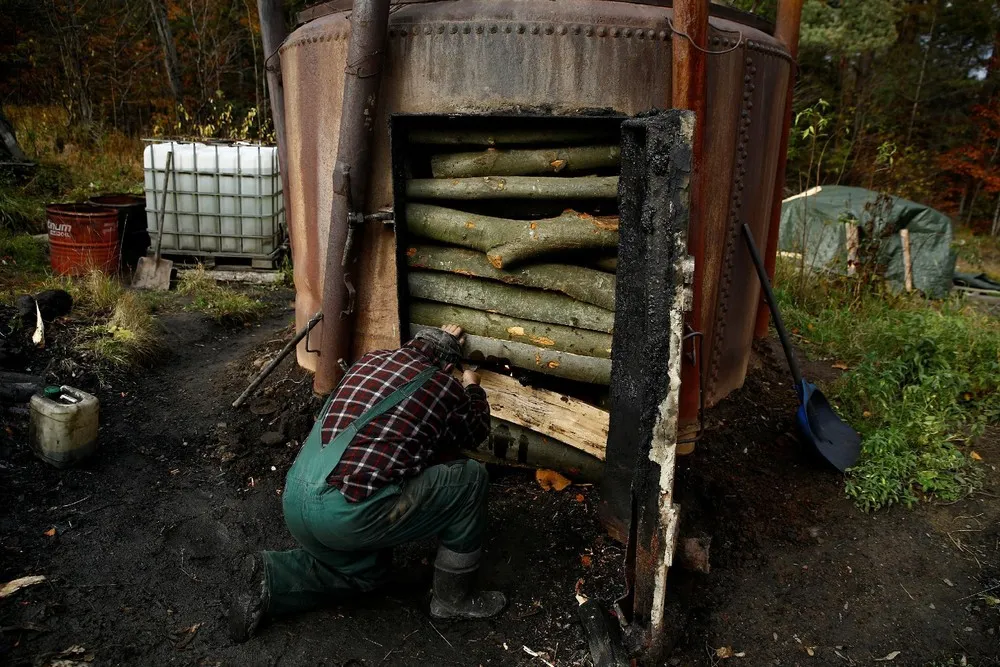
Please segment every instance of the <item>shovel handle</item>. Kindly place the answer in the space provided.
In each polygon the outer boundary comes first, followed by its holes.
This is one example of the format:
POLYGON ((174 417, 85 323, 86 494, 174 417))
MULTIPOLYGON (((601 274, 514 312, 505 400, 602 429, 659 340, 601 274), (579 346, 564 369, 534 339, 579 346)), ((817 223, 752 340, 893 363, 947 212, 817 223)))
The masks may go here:
POLYGON ((757 247, 754 241, 752 233, 748 225, 744 222, 742 229, 748 249, 755 267, 781 343, 785 353, 789 367, 797 388, 802 384, 802 375, 779 310, 772 288, 757 247))
POLYGON ((163 227, 165 219, 165 209, 170 175, 172 174, 174 152, 170 151, 167 157, 167 162, 165 174, 164 189, 160 204, 160 208, 157 216, 158 236, 154 255, 155 261, 158 265, 161 255, 161 251, 163 235, 163 227))

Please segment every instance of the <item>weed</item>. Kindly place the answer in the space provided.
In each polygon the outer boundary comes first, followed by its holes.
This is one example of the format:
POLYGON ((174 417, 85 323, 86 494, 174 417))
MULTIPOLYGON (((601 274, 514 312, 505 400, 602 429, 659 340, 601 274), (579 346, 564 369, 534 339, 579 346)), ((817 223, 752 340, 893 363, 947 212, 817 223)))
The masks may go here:
POLYGON ((258 319, 267 309, 267 304, 246 294, 218 285, 200 264, 196 270, 186 273, 180 281, 178 292, 183 295, 191 296, 192 300, 187 309, 204 313, 220 324, 227 326, 242 325, 258 319))
POLYGON ((294 276, 293 267, 290 255, 286 255, 283 259, 279 271, 280 279, 279 284, 290 287, 294 287, 294 276))
POLYGON ((159 326, 149 308, 134 292, 121 292, 115 303, 111 316, 107 323, 86 328, 83 332, 80 348, 93 354, 99 365, 119 370, 130 370, 154 361, 163 351, 159 333, 159 326))
POLYGON ((1000 375, 1000 324, 952 301, 936 306, 918 297, 896 296, 875 290, 856 293, 848 282, 814 278, 801 290, 799 280, 789 280, 786 264, 779 273, 777 294, 790 328, 812 344, 810 348, 849 364, 851 369, 828 388, 842 415, 863 435, 862 457, 848 475, 846 492, 862 509, 871 510, 894 504, 910 505, 922 496, 955 499, 978 487, 982 469, 967 457, 960 446, 1000 419, 1000 390, 995 379, 1000 375))

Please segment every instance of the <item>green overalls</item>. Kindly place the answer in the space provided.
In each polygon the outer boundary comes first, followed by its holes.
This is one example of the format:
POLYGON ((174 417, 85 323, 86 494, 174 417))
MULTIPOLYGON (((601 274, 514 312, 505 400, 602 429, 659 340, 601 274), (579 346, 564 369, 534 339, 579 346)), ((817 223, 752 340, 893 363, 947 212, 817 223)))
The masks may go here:
POLYGON ((301 548, 282 552, 264 551, 266 585, 270 598, 267 613, 276 615, 316 608, 355 593, 373 590, 385 581, 391 566, 391 547, 435 535, 445 547, 459 553, 470 553, 480 549, 485 523, 488 478, 484 466, 471 460, 433 466, 400 484, 390 484, 360 502, 350 503, 327 479, 359 431, 417 391, 438 369, 431 367, 366 411, 327 445, 323 446, 321 428, 331 402, 327 403, 287 475, 283 496, 283 509, 287 527, 301 548))

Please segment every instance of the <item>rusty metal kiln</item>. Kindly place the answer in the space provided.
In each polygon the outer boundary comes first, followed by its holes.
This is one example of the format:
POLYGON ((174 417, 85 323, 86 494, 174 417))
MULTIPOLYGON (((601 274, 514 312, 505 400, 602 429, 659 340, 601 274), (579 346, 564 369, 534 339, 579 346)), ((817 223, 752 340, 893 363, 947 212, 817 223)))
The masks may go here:
MULTIPOLYGON (((559 118, 585 135, 654 109, 685 108, 694 111, 688 252, 694 259, 691 311, 687 322, 680 389, 680 436, 674 435, 669 447, 690 434, 701 403, 710 407, 744 383, 755 330, 761 335, 759 286, 739 233, 746 222, 757 238, 768 239, 767 254, 773 268, 776 225, 773 214, 780 202, 801 0, 780 0, 777 28, 753 16, 702 0, 422 0, 370 2, 333 1, 310 7, 298 16, 298 26, 287 35, 277 0, 260 0, 265 51, 276 54, 269 73, 295 273, 297 328, 322 311, 324 321, 296 348, 299 365, 317 372, 315 391, 328 393, 340 375, 336 361, 350 361, 368 350, 398 346, 408 332, 405 254, 397 247, 397 230, 378 222, 400 207, 401 138, 389 136, 399 118, 417 118, 423 130, 460 130, 486 136, 499 127, 550 129, 559 118), (355 269, 345 244, 359 254, 355 269), (348 271, 346 291, 340 282, 348 271)), ((609 525, 621 538, 628 534, 630 506, 627 491, 609 525)), ((669 565, 671 546, 658 545, 654 568, 669 565)), ((619 470, 631 468, 635 461, 617 462, 619 470)), ((614 371, 612 375, 612 432, 614 424, 614 371)))

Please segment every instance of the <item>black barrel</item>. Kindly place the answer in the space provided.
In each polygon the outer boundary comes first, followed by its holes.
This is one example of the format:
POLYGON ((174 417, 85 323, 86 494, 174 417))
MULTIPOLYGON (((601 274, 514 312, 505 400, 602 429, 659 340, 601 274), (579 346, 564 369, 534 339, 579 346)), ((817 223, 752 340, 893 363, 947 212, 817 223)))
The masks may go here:
POLYGON ((123 193, 111 193, 90 198, 88 202, 97 205, 116 209, 118 213, 118 228, 121 247, 121 260, 122 268, 134 270, 140 257, 145 256, 151 244, 151 240, 147 230, 147 222, 144 197, 123 193))

